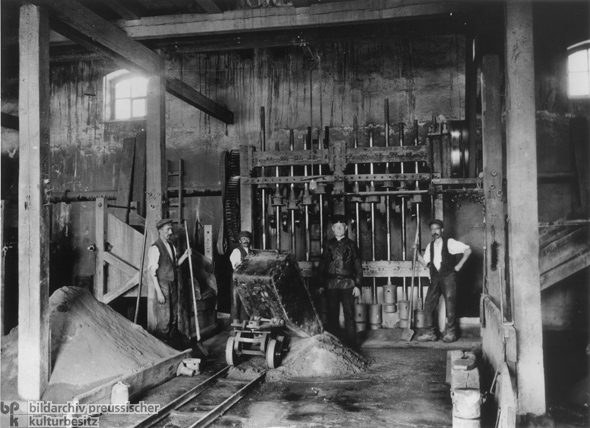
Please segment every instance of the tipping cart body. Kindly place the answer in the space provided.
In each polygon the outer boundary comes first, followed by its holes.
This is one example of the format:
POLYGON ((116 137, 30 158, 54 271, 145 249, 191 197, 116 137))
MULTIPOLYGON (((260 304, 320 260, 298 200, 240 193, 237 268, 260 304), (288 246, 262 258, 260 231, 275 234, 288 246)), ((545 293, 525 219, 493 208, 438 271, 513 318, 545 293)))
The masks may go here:
POLYGON ((274 318, 283 320, 287 329, 298 337, 307 337, 319 334, 323 331, 322 325, 302 276, 295 258, 289 253, 280 254, 274 251, 265 251, 261 250, 246 258, 235 270, 233 278, 234 284, 246 311, 249 315, 269 319, 274 318))

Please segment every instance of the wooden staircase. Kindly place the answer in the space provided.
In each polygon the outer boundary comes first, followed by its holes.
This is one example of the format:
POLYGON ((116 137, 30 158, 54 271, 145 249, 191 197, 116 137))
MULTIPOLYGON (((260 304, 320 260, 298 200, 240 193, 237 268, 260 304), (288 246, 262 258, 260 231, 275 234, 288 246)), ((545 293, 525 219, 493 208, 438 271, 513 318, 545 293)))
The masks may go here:
POLYGON ((546 225, 540 229, 539 238, 539 254, 540 280, 541 290, 544 290, 552 286, 575 273, 590 266, 590 223, 583 221, 566 221, 552 225, 546 225))

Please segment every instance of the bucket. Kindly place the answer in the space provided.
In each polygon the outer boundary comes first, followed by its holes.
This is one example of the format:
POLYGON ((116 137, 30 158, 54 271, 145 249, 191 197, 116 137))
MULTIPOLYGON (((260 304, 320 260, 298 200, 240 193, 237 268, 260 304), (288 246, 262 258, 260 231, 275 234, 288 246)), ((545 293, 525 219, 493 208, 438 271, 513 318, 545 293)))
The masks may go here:
POLYGON ((111 404, 121 405, 122 404, 127 404, 129 401, 129 387, 130 385, 123 382, 119 381, 112 387, 111 398, 111 404))
POLYGON ((423 310, 416 310, 415 313, 415 318, 416 328, 424 328, 425 326, 425 314, 423 310))

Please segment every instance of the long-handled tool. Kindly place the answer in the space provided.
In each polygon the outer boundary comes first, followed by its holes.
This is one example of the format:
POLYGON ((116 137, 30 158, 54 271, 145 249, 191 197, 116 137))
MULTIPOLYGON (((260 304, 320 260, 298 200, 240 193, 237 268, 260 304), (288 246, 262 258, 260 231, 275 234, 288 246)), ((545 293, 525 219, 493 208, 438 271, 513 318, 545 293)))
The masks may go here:
POLYGON ((419 225, 417 225, 416 236, 415 236, 413 257, 412 264, 411 289, 409 297, 410 301, 410 306, 408 327, 402 332, 402 340, 411 341, 415 333, 412 329, 413 313, 414 289, 415 276, 416 270, 417 254, 417 250, 419 235, 419 225))
POLYGON ((145 258, 145 253, 147 238, 148 231, 146 226, 144 232, 142 250, 141 257, 139 274, 138 283, 138 292, 136 302, 135 312, 134 319, 134 323, 137 324, 138 318, 139 307, 142 289, 143 281, 143 274, 145 258))
MULTIPOLYGON (((205 356, 209 356, 207 351, 201 342, 200 329, 198 318, 197 303, 196 295, 194 285, 194 274, 192 262, 192 256, 190 255, 188 256, 189 264, 189 268, 191 279, 191 289, 192 295, 196 334, 196 341, 197 349, 205 356)), ((187 244, 187 248, 190 248, 190 244, 187 224, 185 220, 184 225, 187 244)))

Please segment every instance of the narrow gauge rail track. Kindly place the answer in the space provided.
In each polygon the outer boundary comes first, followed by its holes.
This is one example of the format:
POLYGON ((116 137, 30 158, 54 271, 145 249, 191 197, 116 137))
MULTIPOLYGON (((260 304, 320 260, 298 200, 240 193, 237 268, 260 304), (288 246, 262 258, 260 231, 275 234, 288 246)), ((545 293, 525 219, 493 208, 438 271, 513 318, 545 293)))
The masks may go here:
POLYGON ((189 390, 166 405, 162 407, 158 413, 150 415, 135 424, 133 428, 163 427, 173 419, 175 425, 187 428, 199 428, 208 426, 249 393, 252 389, 263 381, 266 372, 261 373, 258 377, 250 381, 244 380, 231 380, 226 378, 230 367, 228 366, 213 375, 203 382, 189 390))

